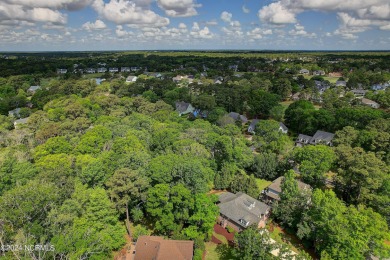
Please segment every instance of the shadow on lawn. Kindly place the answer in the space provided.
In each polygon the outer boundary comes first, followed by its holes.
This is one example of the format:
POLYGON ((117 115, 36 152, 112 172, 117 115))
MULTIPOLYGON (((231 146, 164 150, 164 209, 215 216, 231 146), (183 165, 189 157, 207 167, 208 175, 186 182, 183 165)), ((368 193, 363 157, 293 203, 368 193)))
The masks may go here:
POLYGON ((234 256, 233 252, 234 248, 226 244, 221 244, 217 246, 216 251, 218 253, 219 257, 219 259, 228 260, 238 260, 238 258, 234 256))

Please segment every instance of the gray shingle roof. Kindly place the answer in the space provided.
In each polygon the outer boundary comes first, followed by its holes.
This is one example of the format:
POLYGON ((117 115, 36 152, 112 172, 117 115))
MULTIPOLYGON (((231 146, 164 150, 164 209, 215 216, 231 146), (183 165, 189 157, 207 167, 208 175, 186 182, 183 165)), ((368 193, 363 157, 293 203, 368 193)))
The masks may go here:
POLYGON ((257 119, 253 119, 251 123, 248 128, 248 132, 254 133, 254 132, 256 128, 257 123, 261 120, 257 119))
POLYGON ((233 118, 235 120, 239 120, 244 123, 248 122, 248 120, 244 115, 240 115, 240 114, 235 112, 231 112, 227 115, 233 118))
POLYGON ((288 131, 288 128, 281 122, 279 122, 279 124, 283 131, 288 131))
POLYGON ((329 144, 332 140, 335 134, 327 132, 318 130, 314 135, 310 141, 311 144, 315 144, 325 142, 327 144, 329 144))
POLYGON ((30 91, 36 91, 42 88, 40 87, 42 86, 29 86, 31 87, 27 90, 30 91))
MULTIPOLYGON (((284 178, 285 177, 281 176, 273 181, 267 188, 269 188, 265 192, 266 195, 275 199, 278 200, 280 199, 279 195, 275 194, 277 193, 281 193, 282 189, 281 190, 281 185, 284 178), (276 192, 276 193, 270 191, 268 190, 270 189, 276 192)), ((298 185, 298 189, 301 190, 307 189, 311 189, 311 186, 298 180, 297 181, 298 185)))
POLYGON ((299 134, 297 140, 297 142, 308 143, 309 143, 312 138, 312 136, 305 135, 303 134, 299 134))
POLYGON ((177 111, 181 113, 185 112, 188 108, 188 107, 190 104, 191 103, 187 103, 183 101, 179 101, 181 102, 177 102, 175 103, 176 109, 177 111))
POLYGON ((235 194, 229 192, 220 195, 219 199, 220 203, 218 205, 220 210, 220 214, 228 218, 244 228, 254 223, 257 224, 259 223, 263 215, 269 214, 270 207, 264 203, 257 200, 244 193, 239 192, 235 194))

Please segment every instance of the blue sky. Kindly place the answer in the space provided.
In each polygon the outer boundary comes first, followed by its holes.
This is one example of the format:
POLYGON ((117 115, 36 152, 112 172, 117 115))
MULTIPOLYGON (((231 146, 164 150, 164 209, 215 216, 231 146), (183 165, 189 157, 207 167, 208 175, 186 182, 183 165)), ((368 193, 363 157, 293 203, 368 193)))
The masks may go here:
POLYGON ((99 50, 220 49, 291 50, 390 50, 390 0, 384 0, 214 0, 0 0, 0 51, 52 51, 99 50))

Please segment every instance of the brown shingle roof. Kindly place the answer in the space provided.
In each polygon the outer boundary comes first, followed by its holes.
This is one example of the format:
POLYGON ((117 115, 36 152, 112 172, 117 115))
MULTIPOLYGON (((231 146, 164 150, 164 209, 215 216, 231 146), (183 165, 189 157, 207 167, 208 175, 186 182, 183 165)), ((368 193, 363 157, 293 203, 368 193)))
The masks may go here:
POLYGON ((193 256, 193 247, 194 243, 193 241, 175 240, 166 240, 162 237, 154 236, 139 236, 136 246, 136 251, 135 255, 134 260, 191 260, 193 256))

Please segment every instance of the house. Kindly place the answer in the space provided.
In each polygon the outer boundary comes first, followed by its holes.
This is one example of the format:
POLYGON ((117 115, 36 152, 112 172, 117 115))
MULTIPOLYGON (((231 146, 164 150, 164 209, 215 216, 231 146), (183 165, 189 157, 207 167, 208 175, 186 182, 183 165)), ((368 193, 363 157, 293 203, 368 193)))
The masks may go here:
POLYGON ((21 108, 16 108, 10 111, 8 111, 9 116, 14 117, 18 117, 19 119, 20 115, 20 112, 21 108))
POLYGON ((329 85, 322 81, 319 81, 315 80, 314 83, 315 81, 315 85, 321 95, 325 92, 325 90, 329 89, 330 87, 329 85))
MULTIPOLYGON (((284 177, 283 176, 276 179, 267 187, 263 190, 261 196, 263 201, 268 204, 272 204, 272 202, 276 201, 280 201, 280 193, 282 192, 281 185, 284 179, 284 177)), ((299 190, 307 190, 311 189, 311 186, 298 180, 297 181, 299 190)))
POLYGON ((219 195, 219 202, 218 206, 220 211, 220 215, 218 218, 218 223, 225 228, 228 226, 239 232, 243 230, 252 225, 256 225, 256 227, 260 228, 265 227, 270 211, 270 207, 264 203, 257 200, 244 193, 240 192, 235 194, 228 192, 219 195))
POLYGON ((136 76, 129 76, 126 78, 126 82, 128 83, 132 83, 137 81, 138 77, 136 76))
MULTIPOLYGON (((250 125, 249 126, 247 131, 252 134, 255 134, 255 131, 257 123, 261 120, 257 119, 253 119, 250 125)), ((288 130, 288 128, 281 122, 279 122, 279 131, 280 131, 285 134, 287 134, 288 130)))
POLYGON ((221 83, 223 82, 218 79, 217 78, 214 82, 214 84, 223 84, 221 83))
POLYGON ((134 260, 193 260, 193 254, 194 242, 187 240, 169 240, 159 236, 144 236, 139 237, 136 244, 135 251, 134 260))
POLYGON ((181 75, 177 75, 177 76, 172 78, 172 79, 175 83, 179 83, 183 80, 188 81, 186 82, 191 83, 193 82, 193 78, 190 74, 190 76, 186 75, 182 76, 181 75))
POLYGON ((315 72, 314 70, 312 74, 315 76, 324 76, 326 74, 325 71, 321 70, 316 70, 315 72))
POLYGON ((140 70, 142 68, 138 67, 132 67, 129 69, 133 72, 136 72, 140 70))
POLYGON ((239 120, 244 124, 248 122, 248 119, 243 115, 241 115, 235 112, 231 112, 227 115, 232 118, 236 121, 239 120))
POLYGON ((332 133, 327 132, 318 130, 316 132, 310 141, 310 144, 314 145, 319 144, 324 144, 330 146, 332 146, 332 141, 334 137, 334 134, 332 133))
POLYGON ((369 106, 373 108, 377 109, 381 106, 378 103, 372 100, 366 98, 362 98, 361 101, 362 104, 365 105, 369 106))
POLYGON ((102 68, 98 68, 97 71, 99 73, 105 73, 107 70, 107 68, 101 67, 102 68))
POLYGON ((280 131, 285 134, 287 134, 288 130, 288 128, 281 122, 279 122, 279 127, 280 125, 279 130, 280 131))
POLYGON ((57 69, 57 74, 66 74, 67 73, 67 69, 57 69))
POLYGON ((291 100, 296 101, 300 99, 300 92, 298 92, 296 93, 291 96, 291 100))
POLYGON ((119 71, 118 68, 112 67, 114 68, 109 68, 109 72, 111 73, 115 73, 119 71))
POLYGON ((347 83, 346 81, 342 81, 338 80, 337 82, 336 80, 335 86, 338 87, 346 87, 347 83))
POLYGON ((26 91, 29 93, 33 95, 34 95, 36 91, 41 89, 41 86, 30 86, 30 88, 26 91))
POLYGON ((26 118, 18 119, 14 121, 14 127, 17 128, 19 124, 20 125, 27 124, 29 118, 28 117, 26 118))
POLYGON ((310 71, 306 69, 302 69, 298 72, 300 73, 298 74, 309 75, 310 71))
POLYGON ((97 85, 101 85, 102 82, 106 80, 107 79, 98 78, 96 78, 94 79, 97 85))
POLYGON ((352 89, 351 91, 355 96, 355 97, 359 98, 357 97, 364 97, 367 91, 362 89, 352 89))
POLYGON ((176 102, 175 104, 176 110, 179 114, 179 116, 181 116, 187 114, 192 113, 196 110, 195 109, 190 103, 187 103, 182 101, 180 102, 176 102))
POLYGON ((371 87, 372 90, 376 91, 381 90, 385 90, 388 86, 389 88, 390 84, 388 83, 384 83, 386 84, 376 84, 371 87))
POLYGON ((327 76, 332 77, 338 77, 338 78, 342 77, 342 73, 340 72, 331 72, 327 74, 329 75, 327 76))
POLYGON ((307 135, 299 134, 299 135, 296 140, 296 146, 301 147, 305 145, 312 144, 310 145, 322 144, 330 146, 334 145, 332 143, 332 142, 334 135, 333 133, 317 130, 313 137, 307 135))
POLYGON ((86 74, 87 73, 91 74, 96 73, 96 69, 92 68, 87 68, 86 70, 86 74))
POLYGON ((253 119, 250 125, 249 126, 247 131, 252 134, 255 134, 255 130, 257 123, 261 120, 257 119, 253 119))
POLYGON ((297 138, 295 144, 296 142, 296 146, 301 147, 305 145, 309 144, 312 137, 312 136, 305 135, 303 134, 299 134, 297 138))
POLYGON ((238 65, 229 65, 228 69, 229 67, 229 70, 233 70, 235 72, 239 71, 238 70, 238 65))
POLYGON ((131 71, 130 67, 121 67, 121 72, 130 72, 131 71))
POLYGON ((207 118, 207 117, 209 113, 209 111, 203 111, 199 109, 195 109, 193 113, 192 113, 195 118, 198 117, 203 118, 207 118))

